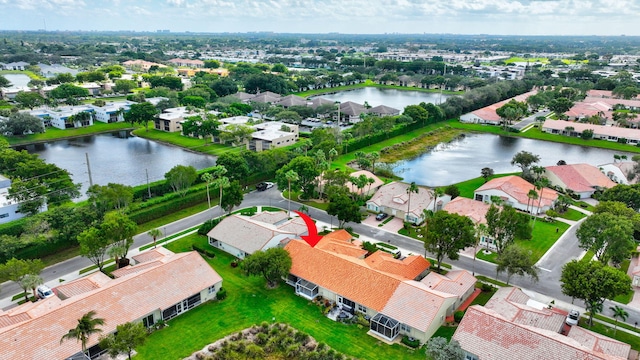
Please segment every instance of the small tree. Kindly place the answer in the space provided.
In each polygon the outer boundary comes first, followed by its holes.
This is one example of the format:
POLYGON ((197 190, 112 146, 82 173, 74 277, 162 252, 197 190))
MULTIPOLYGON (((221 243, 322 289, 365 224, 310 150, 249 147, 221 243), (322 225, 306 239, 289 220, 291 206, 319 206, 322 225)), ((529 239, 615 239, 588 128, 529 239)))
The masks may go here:
POLYGON ((625 309, 617 305, 610 307, 610 309, 615 320, 614 331, 614 337, 617 331, 617 324, 619 319, 620 319, 624 322, 628 318, 629 314, 625 309))
POLYGON ((484 180, 486 182, 494 175, 494 171, 492 168, 486 167, 481 169, 481 176, 484 180))
POLYGON ((77 239, 80 246, 80 251, 81 255, 87 258, 102 271, 108 247, 111 243, 101 230, 94 227, 92 227, 85 230, 78 235, 77 239))
POLYGON ((6 278, 17 283, 24 291, 25 301, 28 301, 28 296, 27 292, 31 287, 32 283, 30 277, 33 276, 38 276, 44 267, 44 263, 40 259, 26 260, 12 258, 4 264, 0 266, 0 274, 6 278))
POLYGON ((242 264, 244 271, 249 275, 260 275, 265 278, 269 287, 272 288, 276 286, 278 279, 288 275, 292 265, 292 261, 288 252, 281 248, 271 248, 265 251, 257 251, 252 254, 243 261, 242 264))
POLYGON ((536 261, 534 259, 530 250, 526 250, 512 244, 513 245, 508 246, 498 258, 498 265, 495 271, 498 273, 506 271, 507 275, 507 279, 506 284, 509 285, 510 280, 513 275, 518 275, 522 276, 529 275, 533 281, 538 281, 538 270, 535 265, 536 261))
POLYGON ((442 261, 445 255, 450 259, 455 260, 459 258, 459 251, 465 247, 474 245, 475 239, 474 227, 473 223, 468 217, 442 211, 437 211, 430 220, 424 244, 426 250, 435 254, 436 258, 438 271, 440 271, 442 261))
POLYGON ((225 195, 223 199, 221 199, 220 206, 230 214, 232 210, 235 206, 239 206, 242 202, 244 197, 244 194, 242 190, 242 187, 238 181, 232 181, 227 188, 225 195))
POLYGON ((432 337, 427 341, 426 346, 426 352, 428 359, 433 360, 463 360, 465 357, 465 353, 462 349, 459 344, 456 340, 452 340, 448 343, 446 338, 440 337, 432 337))
POLYGON ((94 334, 102 332, 102 331, 98 326, 104 325, 104 319, 95 317, 96 312, 92 310, 85 314, 78 320, 78 325, 74 328, 69 330, 68 333, 63 336, 60 341, 61 345, 64 340, 75 339, 81 342, 82 350, 83 353, 86 353, 87 349, 87 342, 90 336, 94 334))
POLYGON ((114 358, 121 354, 126 354, 129 360, 131 360, 131 355, 135 348, 141 346, 145 342, 147 335, 147 331, 141 322, 133 323, 128 322, 124 324, 118 325, 115 333, 101 338, 99 343, 101 348, 107 350, 110 357, 114 358))
POLYGON ((153 239, 154 248, 156 248, 156 239, 162 235, 162 233, 159 228, 155 228, 150 230, 146 233, 153 239))
POLYGON ((197 178, 197 171, 193 166, 175 165, 169 172, 165 173, 165 178, 175 192, 177 192, 183 196, 185 196, 188 188, 194 183, 197 178))

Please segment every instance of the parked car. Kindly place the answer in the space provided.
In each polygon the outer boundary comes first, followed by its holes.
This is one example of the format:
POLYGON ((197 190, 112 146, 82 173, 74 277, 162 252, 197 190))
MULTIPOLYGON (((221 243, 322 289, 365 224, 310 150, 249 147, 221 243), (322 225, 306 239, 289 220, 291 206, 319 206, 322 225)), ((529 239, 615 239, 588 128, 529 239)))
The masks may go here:
POLYGON ((377 221, 381 221, 388 217, 388 214, 384 213, 380 213, 376 215, 376 219, 377 221))
POLYGON ((570 311, 566 318, 566 324, 573 326, 578 324, 579 319, 580 317, 580 313, 576 310, 574 309, 570 311))
POLYGON ((272 182, 262 182, 256 185, 256 190, 259 191, 264 191, 273 187, 274 187, 274 183, 272 182))
POLYGON ((50 288, 46 285, 41 285, 36 288, 36 292, 37 296, 41 299, 43 299, 51 297, 55 295, 51 288, 50 288))

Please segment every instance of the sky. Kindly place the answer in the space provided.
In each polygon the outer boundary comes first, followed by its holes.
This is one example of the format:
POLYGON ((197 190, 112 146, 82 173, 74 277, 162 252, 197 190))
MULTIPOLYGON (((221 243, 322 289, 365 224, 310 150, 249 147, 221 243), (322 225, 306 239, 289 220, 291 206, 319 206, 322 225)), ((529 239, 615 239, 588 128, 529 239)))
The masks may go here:
POLYGON ((114 31, 121 30, 152 31, 167 29, 173 32, 240 32, 267 31, 283 33, 326 33, 333 32, 357 34, 411 33, 487 34, 508 35, 640 35, 640 26, 636 25, 640 17, 640 0, 339 0, 0 0, 0 30, 53 30, 114 31))

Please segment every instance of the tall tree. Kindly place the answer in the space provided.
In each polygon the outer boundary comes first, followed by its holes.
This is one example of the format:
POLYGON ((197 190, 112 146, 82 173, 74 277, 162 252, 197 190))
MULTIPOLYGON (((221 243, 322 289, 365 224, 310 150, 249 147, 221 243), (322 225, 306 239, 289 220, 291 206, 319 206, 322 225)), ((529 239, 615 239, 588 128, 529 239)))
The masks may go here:
POLYGON ((185 196, 188 189, 195 181, 197 178, 197 170, 192 166, 176 165, 165 174, 165 178, 175 192, 181 194, 181 196, 185 196))
POLYGON ((22 107, 32 109, 36 107, 40 106, 44 104, 44 99, 39 93, 30 91, 26 92, 25 91, 21 91, 16 94, 14 100, 22 106, 22 107))
POLYGON ((582 249, 593 251, 597 259, 605 265, 611 261, 617 265, 629 257, 631 252, 635 247, 635 243, 633 239, 633 224, 629 219, 604 212, 591 215, 581 224, 576 233, 582 249))
POLYGON ((246 258, 242 263, 243 269, 250 275, 260 275, 265 278, 269 287, 272 288, 276 286, 279 279, 288 275, 292 265, 292 261, 288 252, 281 248, 271 248, 264 251, 258 250, 246 258))
POLYGON ((82 350, 83 353, 86 353, 87 349, 87 342, 90 336, 99 333, 103 331, 98 327, 101 326, 105 323, 104 319, 95 317, 97 312, 91 310, 80 318, 76 327, 68 331, 68 333, 63 336, 60 341, 61 345, 64 340, 76 339, 76 340, 81 342, 82 350))
POLYGON ((299 176, 295 170, 288 170, 284 175, 288 185, 288 215, 291 216, 290 210, 291 202, 292 182, 297 190, 297 187, 298 189, 297 183, 299 180, 299 176))
POLYGON ((486 214, 487 226, 487 233, 494 241, 495 248, 499 256, 509 245, 513 243, 516 238, 531 238, 531 228, 529 224, 529 220, 527 215, 519 213, 511 206, 503 206, 499 208, 492 203, 486 214))
POLYGON ((80 254, 89 259, 92 263, 98 267, 99 271, 102 271, 107 253, 108 248, 111 244, 110 240, 106 238, 101 230, 94 227, 90 227, 78 235, 77 240, 80 246, 80 254))
POLYGON ((147 330, 141 322, 132 323, 128 322, 124 324, 117 325, 116 332, 105 337, 101 337, 99 343, 101 348, 106 350, 111 358, 115 358, 121 354, 126 354, 129 360, 131 360, 131 355, 136 348, 144 344, 148 334, 147 330))
POLYGON ((612 316, 613 316, 615 320, 614 331, 614 338, 617 331, 617 326, 619 318, 620 319, 624 322, 628 318, 629 314, 625 309, 620 306, 616 305, 609 308, 612 312, 612 316))
POLYGON ((93 204, 98 212, 98 213, 103 214, 108 211, 113 210, 123 211, 133 200, 134 194, 133 187, 115 183, 109 183, 104 186, 95 184, 88 188, 87 194, 89 198, 89 203, 93 204))
POLYGON ((330 191, 328 193, 329 204, 326 211, 329 215, 336 216, 340 222, 338 227, 343 228, 346 222, 351 222, 360 223, 361 219, 360 208, 356 202, 352 199, 348 190, 344 187, 340 187, 332 186, 330 191))
POLYGON ((154 249, 156 246, 156 239, 162 235, 162 232, 157 228, 153 228, 153 229, 148 230, 147 235, 150 236, 153 240, 154 249))
POLYGON ((238 181, 232 181, 228 186, 223 199, 220 199, 220 206, 225 209, 230 215, 232 210, 235 206, 239 206, 242 202, 244 197, 244 193, 243 192, 242 187, 238 181))
POLYGON ((233 152, 226 152, 221 154, 216 161, 216 165, 223 166, 227 170, 226 175, 231 181, 236 180, 241 181, 246 180, 250 173, 250 170, 246 159, 237 153, 233 152))
POLYGON ((119 259, 123 259, 127 257, 129 249, 133 243, 133 237, 137 232, 137 224, 131 220, 128 216, 119 212, 115 211, 105 214, 103 221, 100 228, 105 237, 109 240, 112 245, 113 252, 111 253, 115 256, 117 264, 119 259))
POLYGON ((288 181, 285 175, 289 170, 293 170, 298 175, 298 179, 296 182, 296 187, 302 189, 302 196, 305 198, 312 198, 314 191, 316 178, 320 175, 320 171, 317 167, 313 158, 305 156, 299 156, 291 160, 291 161, 276 172, 276 181, 280 189, 285 187, 288 181))
POLYGON ((154 105, 150 103, 145 101, 137 104, 132 104, 129 111, 124 114, 124 120, 132 124, 137 124, 144 125, 148 132, 148 125, 149 121, 152 121, 158 112, 158 109, 154 105))
POLYGON ((40 259, 26 260, 12 258, 4 264, 0 265, 0 274, 5 278, 15 282, 24 290, 25 301, 28 301, 28 296, 27 292, 31 287, 29 279, 31 275, 39 276, 40 272, 44 269, 44 264, 40 259))
POLYGON ((44 133, 45 129, 43 124, 43 120, 26 112, 17 112, 11 114, 7 120, 0 122, 0 133, 5 134, 10 134, 14 136, 21 136, 33 133, 44 133))
POLYGON ((530 170, 531 165, 540 161, 540 157, 525 150, 519 152, 514 155, 511 161, 511 165, 516 165, 521 168, 523 177, 528 178, 530 170))
POLYGON ((513 244, 508 246, 498 258, 496 272, 499 273, 504 271, 507 275, 507 279, 506 284, 509 285, 510 280, 513 275, 525 276, 529 275, 533 281, 538 281, 538 270, 535 265, 536 262, 530 250, 526 250, 516 245, 513 244))
POLYGON ((481 169, 481 176, 484 180, 484 182, 487 182, 494 174, 494 170, 488 167, 486 167, 481 169))
POLYGON ((212 174, 208 172, 201 174, 201 178, 206 184, 206 189, 208 205, 208 208, 211 208, 211 202, 209 189, 210 185, 214 180, 214 178, 212 174))
POLYGON ((419 193, 419 188, 416 184, 415 182, 411 182, 408 187, 407 186, 406 192, 408 195, 407 205, 407 209, 404 221, 409 221, 409 217, 411 210, 410 204, 411 202, 411 194, 414 193, 419 193))
POLYGON ((591 326, 593 322, 593 315, 602 310, 602 305, 605 299, 612 299, 616 296, 625 294, 631 290, 631 280, 626 273, 603 264, 597 261, 581 261, 573 260, 564 265, 560 279, 563 294, 575 298, 583 300, 589 313, 589 325, 591 326))
POLYGON ((441 271, 441 262, 445 256, 452 260, 457 260, 459 257, 459 251, 469 246, 474 245, 475 241, 474 224, 468 217, 444 211, 439 211, 434 213, 433 217, 429 221, 429 225, 426 234, 424 246, 426 250, 434 254, 436 258, 438 271, 441 271))

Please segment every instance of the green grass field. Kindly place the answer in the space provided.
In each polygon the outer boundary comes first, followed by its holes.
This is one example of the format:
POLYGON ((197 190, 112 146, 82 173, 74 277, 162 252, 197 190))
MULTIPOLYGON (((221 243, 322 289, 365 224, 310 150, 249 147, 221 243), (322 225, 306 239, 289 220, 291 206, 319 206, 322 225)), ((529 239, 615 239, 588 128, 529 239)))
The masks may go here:
POLYGON ((8 141, 10 145, 16 145, 48 141, 56 140, 64 138, 69 138, 89 135, 114 131, 130 129, 134 128, 130 123, 122 122, 109 124, 98 122, 94 122, 94 125, 86 127, 63 130, 51 127, 46 129, 45 133, 15 137, 17 136, 2 136, 8 141))
POLYGON ((181 147, 189 150, 217 156, 227 152, 240 152, 242 147, 232 147, 225 145, 211 143, 210 139, 206 140, 189 137, 181 135, 179 132, 168 132, 157 130, 150 126, 148 131, 144 128, 140 128, 132 132, 137 136, 181 147))
POLYGON ((568 220, 577 221, 587 216, 587 215, 583 213, 573 209, 569 208, 566 212, 560 214, 560 217, 568 220))
MULTIPOLYGON (((354 325, 347 325, 330 320, 322 315, 320 308, 305 299, 295 295, 292 287, 281 283, 278 288, 270 290, 266 289, 264 279, 257 277, 248 277, 243 274, 241 269, 229 266, 234 257, 212 248, 217 257, 206 260, 223 278, 223 286, 228 292, 228 297, 220 302, 208 302, 170 321, 168 327, 151 334, 144 345, 138 348, 136 359, 181 359, 211 343, 220 338, 262 322, 284 322, 314 337, 317 341, 326 343, 337 351, 362 359, 424 359, 426 355, 420 350, 413 350, 400 345, 387 345, 366 334, 368 328, 361 329, 354 325)), ((177 252, 190 250, 193 242, 201 246, 207 246, 205 237, 193 235, 168 244, 167 248, 177 252)))
MULTIPOLYGON (((380 84, 376 83, 369 79, 367 79, 362 83, 350 85, 341 86, 330 88, 326 88, 311 90, 295 93, 293 94, 303 97, 307 97, 336 92, 352 90, 368 87, 374 87, 384 89, 393 89, 405 91, 411 91, 439 93, 441 90, 433 89, 426 89, 415 87, 411 87, 392 85, 388 85, 380 84)), ((444 94, 459 94, 462 92, 443 91, 444 94)))

